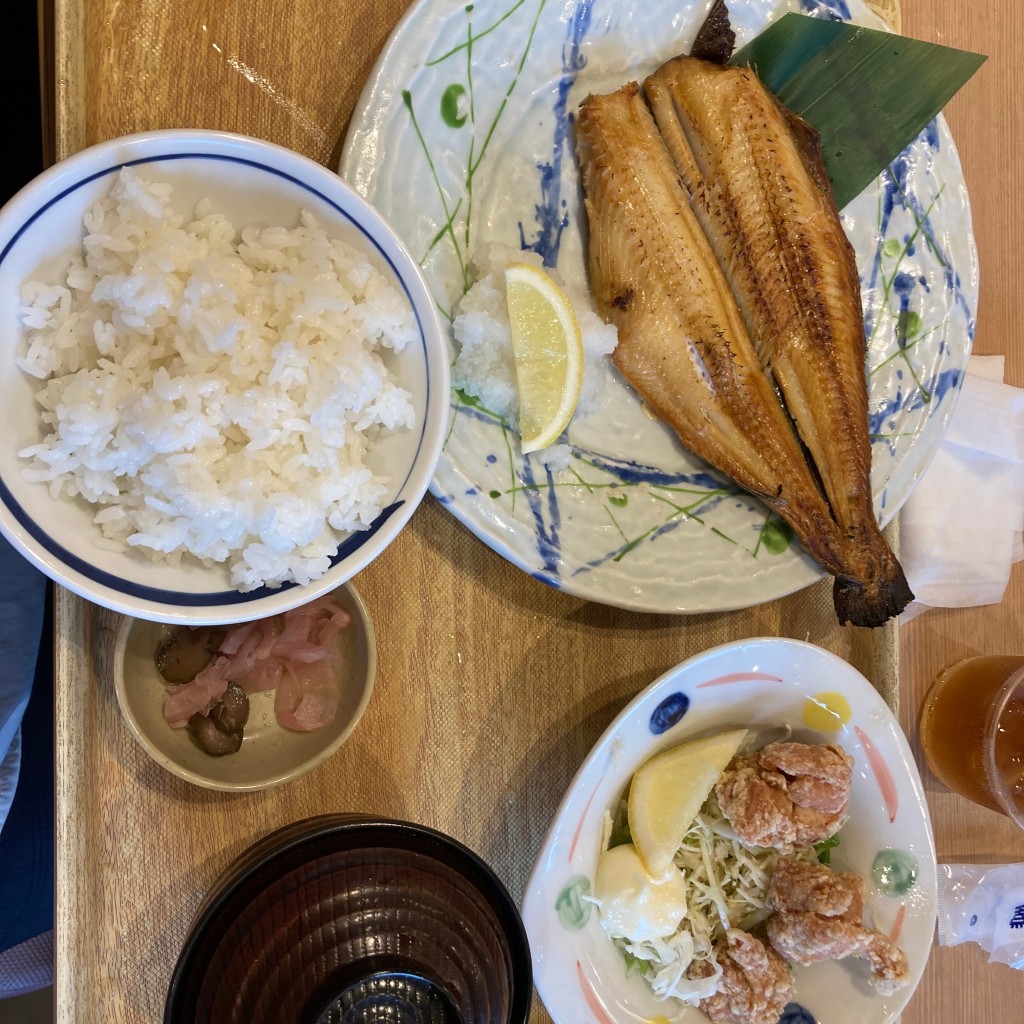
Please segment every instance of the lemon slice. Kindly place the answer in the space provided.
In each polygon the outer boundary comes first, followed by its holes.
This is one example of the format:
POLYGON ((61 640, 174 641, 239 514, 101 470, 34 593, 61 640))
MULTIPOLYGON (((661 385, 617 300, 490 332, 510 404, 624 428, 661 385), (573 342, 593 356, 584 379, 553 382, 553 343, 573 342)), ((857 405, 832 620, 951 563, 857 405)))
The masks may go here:
POLYGON ((747 734, 747 730, 740 729, 692 741, 669 749, 648 760, 634 773, 628 797, 627 816, 633 843, 648 873, 655 878, 660 877, 671 865, 683 838, 719 776, 734 755, 747 734))
POLYGON ((563 291, 543 270, 527 264, 513 263, 505 268, 507 303, 518 389, 521 444, 524 454, 545 448, 556 440, 568 424, 578 402, 582 378, 583 354, 580 330, 571 306, 563 291))

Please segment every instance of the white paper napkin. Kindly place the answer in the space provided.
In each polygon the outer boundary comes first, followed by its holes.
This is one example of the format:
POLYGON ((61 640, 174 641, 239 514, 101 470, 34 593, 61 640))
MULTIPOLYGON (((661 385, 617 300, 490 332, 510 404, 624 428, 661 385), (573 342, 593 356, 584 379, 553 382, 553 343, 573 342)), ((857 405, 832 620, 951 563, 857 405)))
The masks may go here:
POLYGON ((946 434, 932 462, 900 513, 900 558, 915 599, 900 618, 905 622, 931 607, 963 607, 998 603, 1004 594, 1012 564, 1024 557, 1024 390, 1003 384, 1004 356, 972 357, 946 434))

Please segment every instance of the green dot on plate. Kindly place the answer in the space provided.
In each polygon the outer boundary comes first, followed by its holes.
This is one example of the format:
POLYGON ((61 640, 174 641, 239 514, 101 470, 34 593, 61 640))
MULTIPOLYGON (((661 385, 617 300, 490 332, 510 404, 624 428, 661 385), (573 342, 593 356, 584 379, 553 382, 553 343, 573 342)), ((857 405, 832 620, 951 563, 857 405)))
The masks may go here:
POLYGON ((880 891, 887 895, 897 896, 905 894, 915 885, 918 868, 915 858, 902 850, 885 849, 877 852, 872 865, 872 875, 880 891))
POLYGON ((583 928, 589 919, 593 907, 591 903, 580 898, 590 894, 591 888, 590 881, 583 875, 572 876, 562 890, 555 902, 555 909, 562 926, 568 930, 579 930, 583 928))
POLYGON ((460 83, 453 83, 446 88, 441 98, 440 107, 442 119, 449 127, 458 128, 462 126, 467 119, 466 89, 460 83))

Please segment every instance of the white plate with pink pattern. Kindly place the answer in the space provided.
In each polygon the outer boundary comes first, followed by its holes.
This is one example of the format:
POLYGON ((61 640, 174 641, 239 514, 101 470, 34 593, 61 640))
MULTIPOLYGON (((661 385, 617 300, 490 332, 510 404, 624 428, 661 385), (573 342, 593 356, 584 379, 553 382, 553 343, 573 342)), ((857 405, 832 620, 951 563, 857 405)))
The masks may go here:
POLYGON ((936 915, 936 863, 933 836, 919 773, 900 725, 873 686, 845 661, 814 645, 787 639, 760 637, 713 648, 667 672, 638 695, 610 725, 581 766, 559 808, 527 883, 522 909, 532 951, 536 986, 555 1024, 658 1024, 707 1021, 703 1013, 677 1000, 656 1000, 642 975, 628 972, 623 956, 602 931, 596 906, 589 900, 601 844, 604 811, 615 807, 636 768, 657 752, 694 737, 741 726, 759 730, 789 725, 798 741, 839 743, 854 760, 849 819, 840 831, 831 866, 860 874, 867 882, 866 922, 896 940, 908 957, 911 983, 893 995, 881 995, 870 986, 866 961, 850 960, 794 968, 794 996, 780 1019, 783 1024, 884 1024, 900 1013, 921 978, 932 942, 936 915))

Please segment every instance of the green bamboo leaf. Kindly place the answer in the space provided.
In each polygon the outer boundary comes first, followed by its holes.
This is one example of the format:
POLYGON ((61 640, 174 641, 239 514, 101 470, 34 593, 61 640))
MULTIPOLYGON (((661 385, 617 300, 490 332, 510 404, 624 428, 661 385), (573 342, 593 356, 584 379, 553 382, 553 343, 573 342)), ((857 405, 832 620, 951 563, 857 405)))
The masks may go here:
POLYGON ((732 56, 731 64, 751 66, 783 105, 815 127, 821 135, 822 152, 837 207, 841 209, 875 179, 928 124, 985 60, 986 56, 862 27, 789 13, 732 56))

